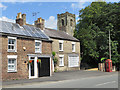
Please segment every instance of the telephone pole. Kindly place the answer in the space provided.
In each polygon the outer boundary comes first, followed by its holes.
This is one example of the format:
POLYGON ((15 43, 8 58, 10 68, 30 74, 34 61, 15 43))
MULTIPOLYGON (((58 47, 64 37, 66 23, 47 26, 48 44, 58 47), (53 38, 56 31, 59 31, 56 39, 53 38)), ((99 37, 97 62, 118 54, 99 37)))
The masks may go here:
POLYGON ((111 60, 111 44, 110 33, 110 29, 109 31, 109 57, 111 60))

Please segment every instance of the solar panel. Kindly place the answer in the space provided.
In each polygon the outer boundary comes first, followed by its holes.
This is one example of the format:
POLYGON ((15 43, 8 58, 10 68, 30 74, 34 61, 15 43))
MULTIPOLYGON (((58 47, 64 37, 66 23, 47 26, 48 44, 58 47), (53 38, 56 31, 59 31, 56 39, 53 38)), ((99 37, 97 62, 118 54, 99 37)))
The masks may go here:
POLYGON ((37 32, 39 35, 39 37, 46 38, 48 39, 49 37, 42 32, 39 28, 35 28, 37 32))
POLYGON ((10 33, 17 34, 15 29, 14 28, 11 23, 6 22, 5 24, 7 29, 8 29, 10 33))
POLYGON ((6 22, 2 22, 2 32, 6 33, 10 33, 9 29, 7 28, 5 27, 7 27, 5 23, 6 22))
POLYGON ((16 30, 16 34, 22 35, 26 35, 22 30, 24 29, 20 28, 21 27, 17 24, 14 24, 13 22, 12 27, 15 32, 16 30))
POLYGON ((33 37, 37 37, 36 36, 29 27, 30 26, 23 25, 25 26, 23 26, 28 33, 33 37))
POLYGON ((47 39, 50 37, 47 36, 38 28, 31 26, 23 25, 25 26, 19 26, 18 24, 14 23, 6 22, 4 21, 0 21, 0 25, 1 25, 0 28, 0 32, 8 33, 20 35, 28 36, 32 37, 43 38, 47 39), (1 24, 1 23, 2 23, 3 24, 1 24), (1 26, 2 26, 2 27, 1 28, 1 26))

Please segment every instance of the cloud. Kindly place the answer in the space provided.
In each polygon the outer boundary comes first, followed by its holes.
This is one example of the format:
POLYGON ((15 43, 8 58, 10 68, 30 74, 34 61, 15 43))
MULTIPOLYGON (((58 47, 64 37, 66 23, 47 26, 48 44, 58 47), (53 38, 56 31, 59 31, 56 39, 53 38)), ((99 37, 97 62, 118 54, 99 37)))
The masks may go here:
POLYGON ((50 16, 48 20, 45 20, 45 27, 53 29, 57 29, 57 18, 56 20, 54 16, 50 16))
POLYGON ((3 8, 1 9, 6 10, 7 6, 6 6, 1 3, 0 4, 0 8, 3 8))
MULTIPOLYGON (((98 1, 96 0, 0 0, 2 2, 79 2, 77 1, 82 2, 87 2, 98 1)), ((103 1, 110 2, 119 2, 119 0, 105 0, 103 1)))
POLYGON ((104 1, 107 2, 119 2, 119 0, 101 0, 103 1, 99 0, 81 0, 78 2, 70 4, 72 5, 70 6, 74 9, 79 8, 80 9, 85 8, 87 4, 85 4, 89 2, 90 3, 97 1, 100 2, 104 1))
POLYGON ((73 9, 79 8, 80 9, 87 7, 86 6, 86 2, 87 4, 88 0, 83 0, 85 1, 81 1, 76 3, 72 3, 71 6, 73 9))
POLYGON ((79 15, 76 15, 76 23, 78 23, 79 19, 79 15))
POLYGON ((2 16, 4 17, 0 17, 1 22, 2 21, 5 21, 15 23, 15 20, 7 18, 8 17, 2 16))

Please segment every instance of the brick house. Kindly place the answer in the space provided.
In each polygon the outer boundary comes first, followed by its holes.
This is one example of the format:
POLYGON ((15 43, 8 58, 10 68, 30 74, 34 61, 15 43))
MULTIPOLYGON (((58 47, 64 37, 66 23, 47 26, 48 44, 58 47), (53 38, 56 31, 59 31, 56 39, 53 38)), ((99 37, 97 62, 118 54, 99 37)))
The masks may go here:
POLYGON ((27 21, 21 17, 23 17, 27 16, 25 14, 21 15, 21 13, 19 13, 16 20, 16 23, 12 23, 3 21, 0 21, 0 36, 1 46, 2 48, 0 49, 1 51, 0 55, 2 56, 0 62, 1 60, 2 68, 2 80, 6 80, 21 79, 28 79, 37 78, 43 76, 51 76, 52 74, 52 61, 51 57, 52 49, 52 42, 49 38, 45 33, 41 31, 41 29, 36 27, 27 25, 24 21, 27 21), (16 24, 17 23, 19 24, 16 24))
POLYGON ((47 28, 45 28, 44 23, 44 19, 40 18, 39 18, 35 21, 34 25, 27 24, 26 21, 26 14, 24 14, 18 13, 17 17, 16 18, 16 23, 12 23, 3 21, 0 21, 0 26, 1 24, 0 31, 0 42, 1 40, 0 46, 3 48, 0 48, 1 54, 0 52, 1 57, 0 58, 2 62, 0 62, 1 65, 2 63, 2 80, 22 79, 25 79, 30 78, 28 79, 36 78, 44 76, 51 76, 54 70, 54 64, 52 58, 52 51, 56 52, 56 56, 58 60, 56 68, 59 71, 78 70, 80 70, 80 41, 73 37, 75 26, 76 24, 75 15, 67 12, 65 13, 56 15, 58 16, 58 20, 57 24, 58 30, 51 29, 47 28))

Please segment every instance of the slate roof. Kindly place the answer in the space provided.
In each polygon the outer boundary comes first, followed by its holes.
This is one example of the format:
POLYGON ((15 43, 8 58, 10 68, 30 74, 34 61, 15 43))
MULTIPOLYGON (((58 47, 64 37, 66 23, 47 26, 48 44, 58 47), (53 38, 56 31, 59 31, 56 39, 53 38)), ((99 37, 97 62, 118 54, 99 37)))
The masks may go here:
POLYGON ((53 38, 65 40, 75 41, 79 42, 79 40, 68 34, 63 31, 59 31, 54 29, 45 28, 45 30, 43 30, 46 34, 47 35, 51 38, 53 38))
POLYGON ((47 39, 48 41, 49 37, 43 32, 42 31, 40 28, 35 28, 37 27, 27 25, 21 26, 18 24, 4 21, 0 21, 0 33, 10 34, 14 35, 18 35, 23 36, 36 38, 43 39, 47 39))

